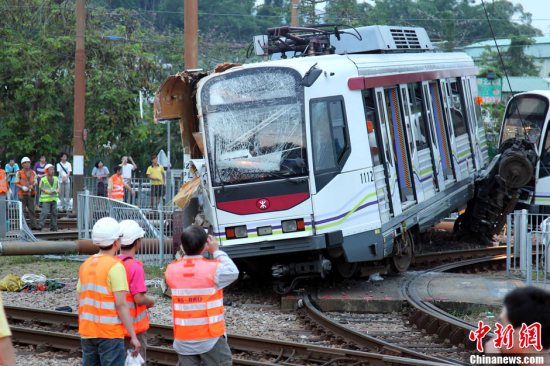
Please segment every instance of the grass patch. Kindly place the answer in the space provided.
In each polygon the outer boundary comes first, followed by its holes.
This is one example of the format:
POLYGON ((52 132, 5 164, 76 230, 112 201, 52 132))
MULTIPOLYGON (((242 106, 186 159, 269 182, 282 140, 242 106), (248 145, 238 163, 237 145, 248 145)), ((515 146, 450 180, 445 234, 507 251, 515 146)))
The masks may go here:
POLYGON ((160 278, 164 278, 164 273, 166 268, 163 265, 163 267, 148 265, 144 265, 144 269, 146 276, 147 279, 160 278))
POLYGON ((7 266, 15 265, 26 264, 32 263, 40 261, 40 258, 35 256, 0 256, 0 267, 7 266))

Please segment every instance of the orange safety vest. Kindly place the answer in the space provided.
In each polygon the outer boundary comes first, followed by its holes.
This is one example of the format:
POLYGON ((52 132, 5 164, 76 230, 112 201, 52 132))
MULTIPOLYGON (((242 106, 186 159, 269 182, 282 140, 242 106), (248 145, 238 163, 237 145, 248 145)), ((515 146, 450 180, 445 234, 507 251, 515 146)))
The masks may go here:
POLYGON ((210 260, 203 258, 188 258, 184 258, 170 264, 167 268, 165 276, 167 284, 171 288, 174 335, 174 339, 183 341, 200 340, 221 337, 225 332, 223 297, 223 290, 215 287, 215 274, 220 262, 219 260, 210 260))
POLYGON ((120 176, 116 174, 114 174, 110 179, 112 183, 111 184, 112 188, 110 192, 109 193, 109 198, 122 201, 124 198, 124 184, 122 176, 120 176))
MULTIPOLYGON (((149 317, 146 305, 140 305, 136 304, 135 300, 133 295, 129 292, 126 297, 126 300, 128 304, 131 316, 133 320, 133 326, 136 334, 142 333, 148 330, 150 326, 149 323, 149 317)), ((142 267, 142 262, 131 257, 120 258, 121 258, 125 268, 127 277, 128 284, 130 284, 130 279, 131 269, 135 261, 142 267)), ((130 337, 130 335, 125 328, 125 337, 130 337)))
POLYGON ((82 337, 93 338, 101 338, 110 339, 123 338, 125 329, 117 313, 114 293, 108 288, 108 274, 115 264, 121 263, 119 259, 106 255, 94 255, 89 258, 81 265, 79 274, 80 286, 78 315, 79 313, 79 333, 82 337))
POLYGON ((25 186, 25 185, 34 183, 36 174, 33 170, 29 170, 30 174, 30 178, 29 179, 25 173, 25 170, 20 170, 17 172, 19 180, 18 187, 19 189, 17 190, 18 196, 35 196, 36 191, 35 190, 35 186, 31 189, 27 191, 26 192, 21 189, 21 186, 25 186))
POLYGON ((6 194, 8 191, 8 185, 5 170, 1 169, 0 170, 0 194, 6 194))

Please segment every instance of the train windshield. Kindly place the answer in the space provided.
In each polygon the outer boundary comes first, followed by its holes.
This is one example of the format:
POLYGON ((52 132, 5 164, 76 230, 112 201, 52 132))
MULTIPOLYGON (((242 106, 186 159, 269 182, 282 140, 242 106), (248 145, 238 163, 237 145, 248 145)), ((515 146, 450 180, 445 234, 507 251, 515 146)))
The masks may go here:
POLYGON ((211 176, 214 186, 227 185, 257 181, 284 179, 307 175, 306 147, 303 111, 303 93, 299 74, 291 69, 281 68, 257 68, 237 71, 211 79, 204 85, 201 95, 203 117, 211 176))
POLYGON ((546 115, 548 111, 548 101, 542 97, 534 95, 526 95, 522 96, 518 96, 509 103, 505 115, 501 143, 511 138, 527 139, 534 144, 538 145, 540 138, 546 115))

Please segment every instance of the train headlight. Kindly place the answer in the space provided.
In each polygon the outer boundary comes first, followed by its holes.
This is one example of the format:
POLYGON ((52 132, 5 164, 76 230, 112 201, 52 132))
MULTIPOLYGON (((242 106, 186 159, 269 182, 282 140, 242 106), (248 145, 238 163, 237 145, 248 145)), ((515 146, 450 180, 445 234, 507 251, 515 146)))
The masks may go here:
POLYGON ((235 232, 236 238, 246 238, 248 235, 247 231, 247 227, 245 226, 238 226, 236 227, 235 228, 235 232))
POLYGON ((257 230, 258 236, 272 235, 272 227, 270 226, 264 226, 262 227, 258 227, 257 230))
POLYGON ((305 229, 305 224, 303 219, 297 219, 295 220, 290 220, 282 221, 282 229, 283 233, 286 233, 300 231, 304 231, 305 229))
POLYGON ((248 234, 246 226, 242 225, 244 226, 228 227, 225 228, 226 238, 229 239, 244 238, 248 237, 248 234))

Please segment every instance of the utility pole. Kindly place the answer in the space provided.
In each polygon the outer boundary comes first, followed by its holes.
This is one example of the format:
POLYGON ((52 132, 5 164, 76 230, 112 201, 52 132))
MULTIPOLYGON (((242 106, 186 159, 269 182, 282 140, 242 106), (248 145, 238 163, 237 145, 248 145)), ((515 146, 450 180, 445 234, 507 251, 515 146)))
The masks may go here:
POLYGON ((299 25, 298 16, 298 12, 299 0, 292 0, 291 3, 291 26, 296 27, 299 25))
POLYGON ((85 118, 85 66, 86 62, 85 47, 85 21, 86 17, 85 0, 76 0, 76 41, 75 64, 74 104, 73 146, 73 212, 77 212, 77 196, 79 191, 83 190, 84 186, 84 157, 85 153, 84 140, 85 118))
POLYGON ((198 0, 184 0, 184 69, 196 69, 198 65, 198 0))

